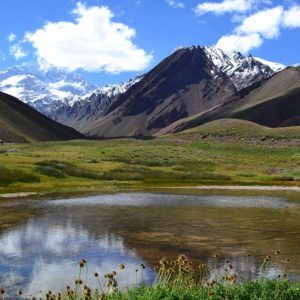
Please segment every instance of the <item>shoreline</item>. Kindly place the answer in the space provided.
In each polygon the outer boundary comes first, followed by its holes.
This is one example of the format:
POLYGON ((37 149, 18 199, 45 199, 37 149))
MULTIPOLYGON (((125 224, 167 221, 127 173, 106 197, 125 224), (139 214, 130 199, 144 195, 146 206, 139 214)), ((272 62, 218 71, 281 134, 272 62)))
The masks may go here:
MULTIPOLYGON (((255 185, 251 186, 251 185, 247 186, 247 185, 243 186, 239 185, 235 186, 217 185, 201 185, 199 186, 177 186, 169 187, 171 186, 161 187, 152 187, 149 189, 154 189, 158 191, 167 189, 174 190, 182 190, 186 189, 204 191, 264 191, 278 191, 285 192, 283 191, 300 192, 300 186, 279 186, 275 185, 269 186, 255 185)), ((0 199, 6 199, 27 198, 33 196, 51 196, 51 193, 31 192, 18 192, 14 193, 6 193, 0 194, 0 199)), ((121 189, 119 191, 115 191, 116 193, 121 192, 123 193, 135 191, 145 191, 149 188, 135 188, 127 190, 121 189)), ((108 192, 94 192, 90 193, 87 191, 82 191, 77 194, 87 195, 88 194, 105 194, 108 192)))
POLYGON ((210 190, 217 190, 238 191, 291 191, 300 192, 300 187, 298 186, 262 186, 258 185, 250 186, 234 186, 214 185, 204 185, 202 186, 188 186, 168 187, 158 187, 158 189, 166 189, 164 188, 173 189, 188 189, 205 190, 209 191, 210 190))
POLYGON ((23 198, 31 196, 43 195, 43 194, 36 192, 18 192, 16 193, 10 193, 0 194, 0 198, 6 199, 15 198, 23 198))

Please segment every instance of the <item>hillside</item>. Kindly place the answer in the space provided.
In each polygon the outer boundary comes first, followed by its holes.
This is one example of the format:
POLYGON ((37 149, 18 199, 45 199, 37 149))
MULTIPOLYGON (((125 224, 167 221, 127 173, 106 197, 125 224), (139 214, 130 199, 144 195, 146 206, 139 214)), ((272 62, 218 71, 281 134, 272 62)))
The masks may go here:
POLYGON ((259 144, 284 145, 289 144, 296 145, 294 144, 300 145, 300 126, 285 127, 279 128, 272 128, 263 126, 249 121, 237 119, 221 119, 219 120, 212 121, 196 127, 173 134, 163 136, 160 138, 187 140, 185 141, 204 140, 223 142, 232 142, 239 143, 239 142, 255 144, 259 144))
POLYGON ((75 130, 51 120, 24 103, 17 99, 4 93, 0 93, 0 138, 6 142, 23 142, 44 141, 67 140, 83 138, 81 134, 75 130))
POLYGON ((235 96, 231 102, 226 105, 221 105, 212 109, 194 116, 177 121, 172 124, 158 133, 159 135, 174 132, 178 132, 187 129, 192 128, 213 120, 227 118, 232 118, 248 120, 269 127, 279 127, 300 125, 300 104, 299 100, 300 96, 300 68, 289 67, 278 73, 268 80, 263 81, 241 91, 235 96))

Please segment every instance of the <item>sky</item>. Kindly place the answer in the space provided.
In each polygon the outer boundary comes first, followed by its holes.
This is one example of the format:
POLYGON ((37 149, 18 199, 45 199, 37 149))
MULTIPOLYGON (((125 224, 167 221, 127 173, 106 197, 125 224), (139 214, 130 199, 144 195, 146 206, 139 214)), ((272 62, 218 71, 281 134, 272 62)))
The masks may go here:
POLYGON ((1 17, 0 22, 0 69, 20 64, 34 63, 44 70, 52 66, 62 68, 82 74, 86 79, 97 84, 118 83, 146 72, 179 47, 196 45, 207 46, 216 46, 226 51, 237 51, 288 65, 300 64, 300 1, 288 0, 204 0, 96 0, 0 0, 1 17))

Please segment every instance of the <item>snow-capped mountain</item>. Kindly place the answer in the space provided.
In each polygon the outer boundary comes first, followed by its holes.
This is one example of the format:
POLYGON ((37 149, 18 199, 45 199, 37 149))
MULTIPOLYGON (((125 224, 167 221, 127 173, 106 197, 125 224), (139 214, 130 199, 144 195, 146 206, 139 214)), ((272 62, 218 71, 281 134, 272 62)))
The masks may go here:
POLYGON ((57 121, 64 124, 75 128, 82 131, 88 122, 91 122, 97 119, 104 117, 108 111, 111 105, 117 100, 119 96, 123 94, 131 87, 140 81, 144 76, 139 76, 134 78, 120 84, 108 84, 103 87, 98 88, 89 95, 85 97, 76 97, 76 100, 72 104, 68 103, 63 104, 58 108, 47 115, 57 121))
POLYGON ((253 58, 250 54, 249 56, 245 56, 238 52, 232 52, 228 53, 214 47, 203 47, 203 51, 204 50, 208 59, 212 61, 213 65, 213 69, 212 72, 215 72, 217 77, 219 72, 225 74, 234 84, 238 91, 266 78, 268 78, 278 71, 283 69, 285 66, 265 61, 261 59, 253 58))
POLYGON ((193 47, 181 47, 166 58, 146 74, 140 82, 131 88, 114 102, 104 116, 88 124, 84 128, 82 132, 90 135, 111 137, 126 136, 151 136, 160 133, 164 129, 182 119, 191 117, 226 105, 245 93, 241 92, 245 87, 248 91, 256 87, 255 83, 269 79, 277 72, 270 67, 250 56, 245 56, 238 52, 227 53, 214 47, 191 46, 193 47))
POLYGON ((27 65, 14 66, 0 72, 0 91, 7 93, 16 97, 43 113, 48 114, 54 111, 64 104, 67 105, 72 105, 82 97, 84 98, 97 89, 97 86, 86 81, 77 74, 54 68, 43 71, 32 65, 27 64, 27 65))
POLYGON ((37 66, 29 64, 11 67, 0 72, 0 91, 9 94, 18 98, 44 114, 54 119, 62 122, 68 124, 72 123, 72 118, 78 117, 78 110, 84 113, 89 111, 91 115, 95 115, 102 116, 107 110, 110 105, 120 94, 124 93, 133 85, 139 81, 142 77, 137 77, 120 84, 108 84, 103 87, 99 87, 86 81, 78 74, 55 68, 51 68, 47 70, 40 70, 37 66))

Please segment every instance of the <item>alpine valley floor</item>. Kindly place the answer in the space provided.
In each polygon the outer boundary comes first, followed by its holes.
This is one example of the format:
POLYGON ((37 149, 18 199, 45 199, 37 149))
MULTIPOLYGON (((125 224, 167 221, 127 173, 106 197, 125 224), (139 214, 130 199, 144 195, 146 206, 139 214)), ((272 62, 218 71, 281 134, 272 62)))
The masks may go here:
POLYGON ((300 132, 298 127, 293 127, 286 129, 272 129, 260 126, 250 122, 235 120, 221 120, 180 133, 147 140, 129 139, 94 140, 79 140, 64 142, 52 142, 20 144, 8 144, 0 148, 0 194, 15 193, 40 193, 44 195, 107 192, 111 192, 149 188, 209 186, 275 186, 300 187, 300 157, 299 142, 300 132))

